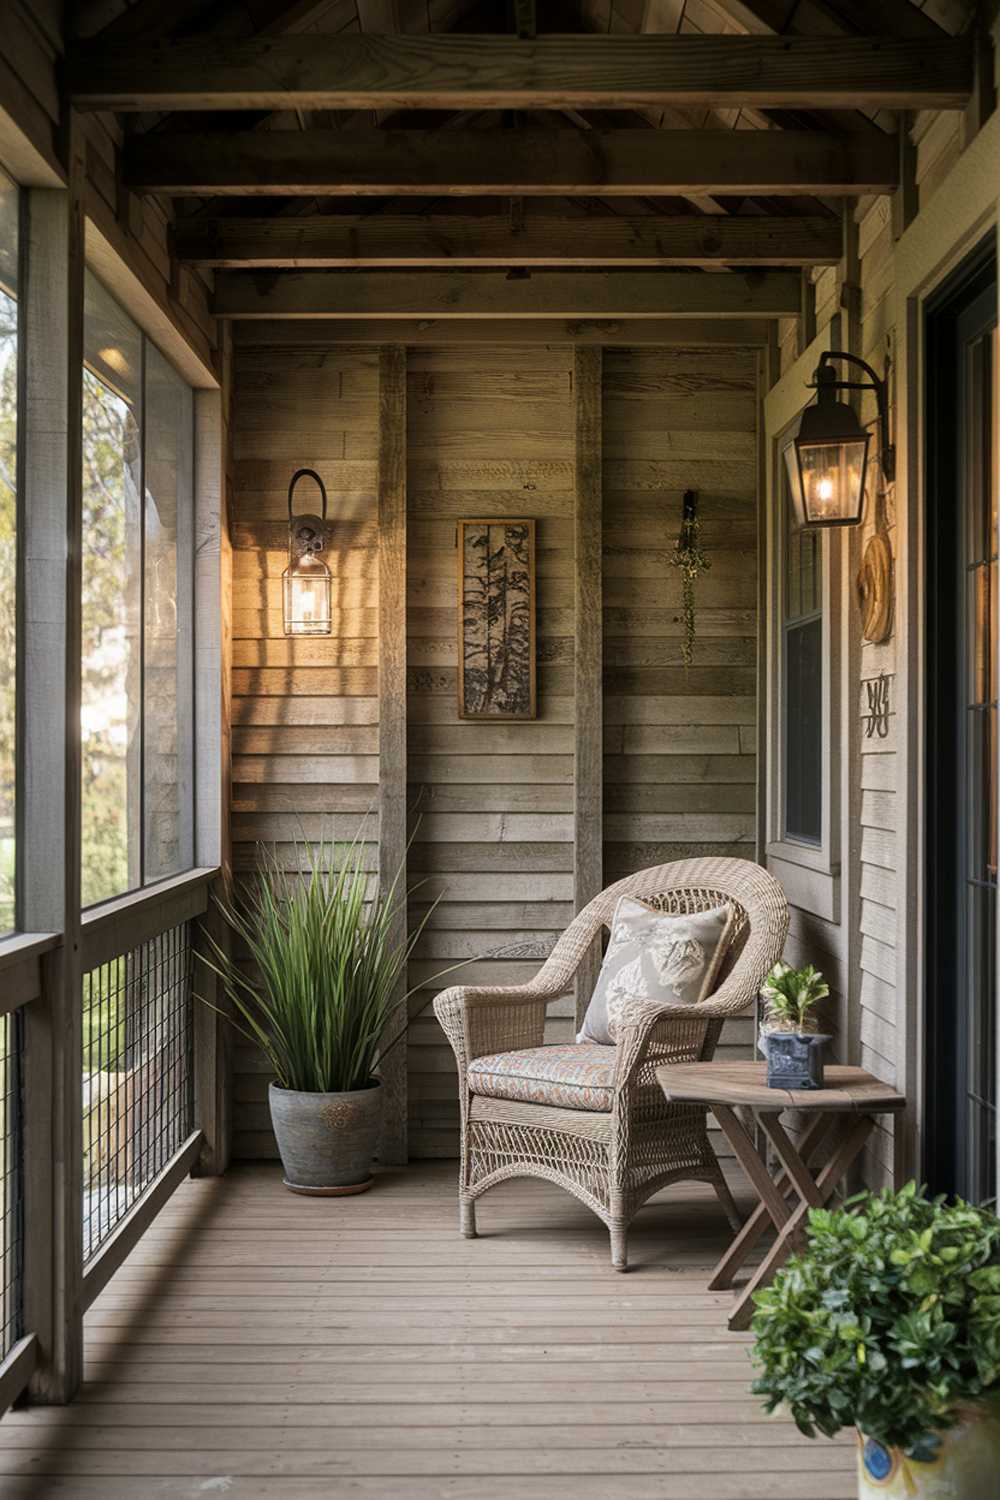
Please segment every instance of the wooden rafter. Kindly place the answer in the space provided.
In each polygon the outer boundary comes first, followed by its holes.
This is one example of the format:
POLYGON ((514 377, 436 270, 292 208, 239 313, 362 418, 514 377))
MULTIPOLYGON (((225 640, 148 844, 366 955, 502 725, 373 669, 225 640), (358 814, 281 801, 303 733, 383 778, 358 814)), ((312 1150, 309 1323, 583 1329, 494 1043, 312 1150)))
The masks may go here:
POLYGON ((772 321, 761 318, 554 319, 540 319, 361 319, 248 319, 232 323, 233 343, 238 346, 324 348, 333 343, 376 345, 399 343, 410 345, 471 344, 488 346, 538 344, 595 344, 630 348, 635 346, 766 348, 772 321))
POLYGON ((973 52, 968 39, 906 40, 845 37, 705 36, 544 36, 534 39, 500 36, 369 36, 341 34, 255 38, 206 48, 201 41, 163 48, 81 43, 67 56, 66 77, 71 100, 78 108, 119 110, 172 109, 611 108, 679 105, 809 107, 964 108, 973 87, 973 52))
POLYGON ((179 258, 205 267, 311 269, 357 267, 550 267, 724 265, 801 266, 838 263, 841 253, 841 225, 837 217, 705 216, 594 217, 575 222, 569 233, 566 218, 526 217, 518 228, 500 216, 396 215, 311 215, 299 217, 195 219, 176 225, 175 245, 179 258))
POLYGON ((599 195, 747 193, 844 195, 892 191, 898 176, 897 151, 892 138, 776 131, 468 131, 288 131, 227 133, 163 133, 127 139, 123 151, 124 183, 135 190, 181 195, 504 195, 599 195))
POLYGON ((223 270, 216 278, 214 313, 223 318, 283 317, 376 318, 521 318, 770 317, 797 316, 800 308, 800 277, 788 272, 734 272, 721 277, 685 271, 537 272, 514 277, 496 272, 378 271, 360 273, 321 271, 287 272, 268 276, 223 270))

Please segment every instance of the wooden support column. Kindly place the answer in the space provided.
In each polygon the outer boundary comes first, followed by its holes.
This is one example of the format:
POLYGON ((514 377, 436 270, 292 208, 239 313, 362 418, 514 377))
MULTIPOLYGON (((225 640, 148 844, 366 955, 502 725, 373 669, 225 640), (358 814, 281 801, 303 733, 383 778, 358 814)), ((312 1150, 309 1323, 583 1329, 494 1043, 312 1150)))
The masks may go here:
MULTIPOLYGON (((394 344, 379 350, 379 503, 379 592, 378 615, 379 659, 379 881, 384 895, 396 881, 397 916, 389 937, 394 944, 404 943, 407 935, 406 856, 407 747, 406 742, 406 350, 394 344)), ((403 1006, 387 1029, 385 1042, 392 1045, 381 1070, 385 1092, 383 1126, 379 1159, 382 1165, 403 1165, 407 1162, 407 1042, 402 1033, 408 1020, 403 1006)), ((406 986, 401 981, 397 996, 401 1000, 406 986)))
POLYGON ((807 268, 800 272, 800 311, 798 325, 797 347, 799 355, 806 349, 816 336, 816 304, 815 285, 810 272, 807 268))
POLYGON ((900 238, 918 212, 919 196, 916 178, 917 154, 912 135, 912 122, 909 112, 903 110, 898 119, 899 177, 898 185, 892 196, 892 230, 894 239, 900 238))
MULTIPOLYGON (((574 899, 577 912, 602 890, 603 880, 603 668, 602 573, 602 350, 598 347, 576 348, 574 357, 575 455, 574 607, 575 617, 574 704, 575 720, 574 791, 574 899)), ((577 1026, 581 1025, 601 962, 600 944, 596 941, 577 974, 575 990, 577 1026)))
POLYGON ((38 1337, 38 1362, 28 1389, 39 1403, 64 1403, 73 1397, 82 1379, 82 1003, 80 895, 81 768, 80 753, 83 302, 84 292, 83 161, 76 132, 70 125, 67 190, 32 190, 28 195, 28 269, 22 303, 24 323, 23 502, 18 519, 22 558, 22 732, 19 743, 18 842, 20 920, 24 930, 62 932, 62 944, 43 959, 42 995, 25 1010, 24 1221, 24 1326, 38 1337))
MULTIPOLYGON (((230 646, 231 553, 227 529, 225 471, 226 415, 223 390, 204 389, 195 391, 195 559, 195 776, 196 796, 195 865, 222 869, 214 894, 225 895, 229 882, 230 646)), ((197 1175, 220 1175, 228 1165, 231 1136, 231 1029, 218 1011, 225 1008, 224 988, 216 973, 205 964, 196 964, 195 985, 199 1000, 194 1007, 194 1058, 195 1126, 204 1133, 195 1168, 197 1175)), ((202 923, 221 947, 229 943, 229 927, 211 901, 202 923)))

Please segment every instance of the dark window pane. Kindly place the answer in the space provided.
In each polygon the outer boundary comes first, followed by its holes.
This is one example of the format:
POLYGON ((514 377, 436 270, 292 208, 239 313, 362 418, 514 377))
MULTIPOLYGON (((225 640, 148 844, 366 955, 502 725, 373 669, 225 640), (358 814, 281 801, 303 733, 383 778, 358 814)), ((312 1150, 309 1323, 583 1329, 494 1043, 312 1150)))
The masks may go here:
POLYGON ((804 623, 787 627, 785 638, 785 836, 818 845, 821 841, 822 712, 822 620, 816 618, 804 623))

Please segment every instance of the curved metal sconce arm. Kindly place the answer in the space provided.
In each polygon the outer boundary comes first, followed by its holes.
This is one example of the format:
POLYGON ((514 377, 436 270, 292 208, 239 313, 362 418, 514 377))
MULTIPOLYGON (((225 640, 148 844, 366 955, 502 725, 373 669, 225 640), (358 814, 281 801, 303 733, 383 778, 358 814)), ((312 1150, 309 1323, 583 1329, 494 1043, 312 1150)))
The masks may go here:
POLYGON ((880 463, 886 482, 893 482, 895 478, 895 446, 890 439, 887 380, 879 376, 870 364, 861 357, 844 351, 828 350, 821 354, 812 387, 841 390, 873 390, 876 396, 879 430, 879 449, 880 463), (831 364, 835 359, 858 367, 868 375, 869 381, 836 380, 832 378, 831 364))

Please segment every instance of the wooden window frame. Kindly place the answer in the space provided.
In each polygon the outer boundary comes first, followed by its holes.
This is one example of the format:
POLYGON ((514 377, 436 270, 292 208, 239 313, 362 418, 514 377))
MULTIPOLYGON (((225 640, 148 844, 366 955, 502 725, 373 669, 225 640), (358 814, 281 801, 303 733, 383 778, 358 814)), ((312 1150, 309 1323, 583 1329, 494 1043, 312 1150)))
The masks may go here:
MULTIPOLYGON (((782 881, 791 904, 831 922, 839 922, 841 841, 840 798, 842 746, 839 649, 841 604, 839 593, 841 539, 826 532, 820 534, 819 561, 820 569, 822 685, 821 836, 817 845, 786 837, 784 827, 785 721, 784 717, 786 536, 785 527, 786 484, 784 451, 796 434, 802 410, 811 397, 804 381, 788 383, 798 407, 782 413, 781 426, 767 438, 767 647, 769 664, 766 711, 766 765, 765 852, 768 868, 782 881)), ((801 356, 805 370, 819 355, 815 344, 801 356)), ((831 331, 826 329, 817 343, 829 347, 831 331)))

